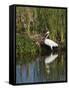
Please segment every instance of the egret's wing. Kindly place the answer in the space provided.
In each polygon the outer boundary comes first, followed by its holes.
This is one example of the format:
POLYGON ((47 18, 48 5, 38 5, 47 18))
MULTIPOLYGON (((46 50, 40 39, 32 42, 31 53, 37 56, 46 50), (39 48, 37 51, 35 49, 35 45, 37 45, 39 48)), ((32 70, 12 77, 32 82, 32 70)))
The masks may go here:
POLYGON ((48 39, 45 39, 44 43, 47 45, 51 47, 56 46, 58 47, 58 44, 52 40, 48 39))

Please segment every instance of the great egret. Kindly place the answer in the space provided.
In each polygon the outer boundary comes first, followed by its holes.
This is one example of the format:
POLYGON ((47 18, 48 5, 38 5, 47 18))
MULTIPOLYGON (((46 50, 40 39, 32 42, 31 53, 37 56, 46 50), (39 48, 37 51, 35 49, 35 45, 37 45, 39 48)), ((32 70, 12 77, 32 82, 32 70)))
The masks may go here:
POLYGON ((47 31, 47 33, 45 35, 45 40, 44 41, 45 45, 49 46, 51 49, 52 51, 53 47, 58 47, 58 44, 52 40, 50 39, 48 39, 49 33, 49 31, 47 31))

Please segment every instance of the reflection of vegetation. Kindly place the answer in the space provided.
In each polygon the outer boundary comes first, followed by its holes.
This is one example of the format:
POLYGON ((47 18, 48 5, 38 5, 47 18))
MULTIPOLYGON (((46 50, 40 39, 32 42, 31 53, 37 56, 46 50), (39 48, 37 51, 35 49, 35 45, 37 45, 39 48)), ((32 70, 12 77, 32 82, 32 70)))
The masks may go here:
POLYGON ((27 55, 20 54, 22 55, 17 55, 16 60, 18 61, 16 63, 21 65, 29 63, 33 63, 31 62, 35 61, 36 55, 26 54, 27 55))
MULTIPOLYGON (((65 64, 66 66, 65 61, 66 63, 65 58, 66 57, 63 52, 62 54, 60 53, 58 57, 55 61, 48 65, 48 68, 46 68, 47 81, 48 80, 49 81, 53 80, 54 81, 58 80, 56 81, 60 81, 64 80, 65 82, 66 78, 66 70, 65 72, 66 67, 65 64), (49 68, 49 72, 48 74, 48 70, 49 68)), ((47 65, 45 66, 47 67, 47 65)))
POLYGON ((60 47, 64 47, 62 48, 66 47, 66 9, 52 8, 39 8, 23 7, 16 7, 16 34, 17 32, 16 37, 16 54, 21 54, 21 53, 25 54, 30 53, 34 55, 36 52, 37 50, 38 52, 38 46, 37 48, 36 43, 38 44, 38 39, 34 40, 36 39, 33 40, 37 42, 35 43, 36 42, 32 42, 34 41, 29 38, 32 37, 35 35, 41 34, 44 35, 44 34, 48 29, 50 32, 50 38, 58 43, 60 47))
POLYGON ((23 82, 27 82, 29 79, 29 84, 32 80, 32 82, 39 81, 40 82, 44 82, 59 81, 65 81, 66 79, 66 68, 65 64, 66 66, 65 62, 66 63, 65 59, 66 57, 64 53, 61 54, 57 57, 59 58, 55 58, 57 59, 52 62, 48 64, 45 64, 45 56, 40 57, 40 56, 35 58, 33 57, 32 59, 32 56, 28 56, 27 58, 27 56, 23 58, 22 56, 22 59, 24 60, 20 60, 20 57, 17 63, 18 67, 20 64, 20 70, 18 74, 20 74, 20 77, 17 78, 22 78, 21 82, 23 79, 23 82))

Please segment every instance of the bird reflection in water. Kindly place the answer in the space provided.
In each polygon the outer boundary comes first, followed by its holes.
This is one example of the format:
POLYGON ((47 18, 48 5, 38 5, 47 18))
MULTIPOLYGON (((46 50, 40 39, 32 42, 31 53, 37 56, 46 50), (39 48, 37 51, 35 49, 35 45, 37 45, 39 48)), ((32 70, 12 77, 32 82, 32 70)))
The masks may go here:
POLYGON ((50 65, 55 59, 56 61, 56 59, 58 56, 58 54, 53 54, 51 53, 50 55, 45 58, 46 71, 49 75, 50 73, 50 65))
POLYGON ((44 82, 59 81, 64 81, 65 79, 65 59, 64 61, 65 55, 64 57, 65 54, 50 53, 50 54, 47 55, 47 54, 43 56, 37 55, 37 57, 35 57, 35 59, 29 62, 28 60, 29 58, 32 59, 29 57, 27 57, 27 63, 21 62, 22 63, 20 66, 19 62, 17 65, 16 63, 16 83, 29 83, 44 82), (61 60, 62 62, 62 58, 63 60, 63 64, 62 64, 61 60), (63 55, 63 58, 62 57, 63 55))

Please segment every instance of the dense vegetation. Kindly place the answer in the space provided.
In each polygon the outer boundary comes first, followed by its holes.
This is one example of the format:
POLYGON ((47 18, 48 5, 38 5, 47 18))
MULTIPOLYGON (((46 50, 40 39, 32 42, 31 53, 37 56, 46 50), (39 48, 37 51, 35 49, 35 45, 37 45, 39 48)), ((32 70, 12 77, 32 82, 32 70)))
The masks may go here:
POLYGON ((17 32, 16 37, 17 37, 16 42, 16 52, 17 54, 21 54, 21 53, 25 55, 29 54, 30 52, 32 56, 34 53, 35 55, 36 50, 38 49, 36 44, 33 42, 32 42, 31 38, 30 40, 28 36, 24 34, 25 35, 21 34, 18 34, 17 32), (32 52, 33 52, 33 53, 32 54, 32 52))
POLYGON ((40 50, 38 45, 36 45, 36 42, 38 42, 38 40, 34 42, 33 41, 30 37, 34 37, 34 35, 36 35, 40 34, 44 35, 44 32, 45 34, 48 29, 50 32, 50 39, 54 40, 55 41, 60 45, 58 46, 65 48, 66 46, 66 9, 61 9, 57 8, 59 9, 51 8, 39 8, 23 7, 17 7, 16 10, 16 52, 17 54, 21 54, 21 53, 25 55, 26 54, 30 53, 31 55, 36 53, 38 50, 38 49, 40 50))

